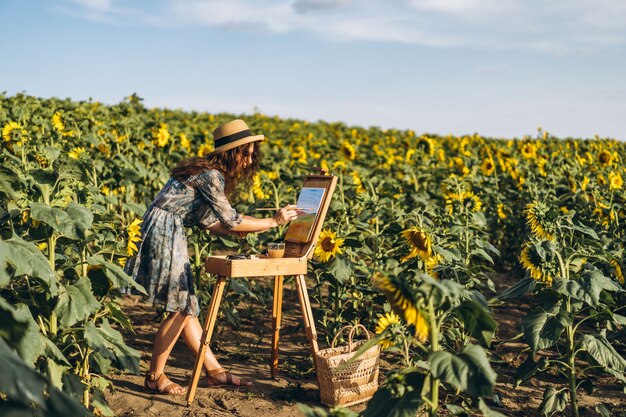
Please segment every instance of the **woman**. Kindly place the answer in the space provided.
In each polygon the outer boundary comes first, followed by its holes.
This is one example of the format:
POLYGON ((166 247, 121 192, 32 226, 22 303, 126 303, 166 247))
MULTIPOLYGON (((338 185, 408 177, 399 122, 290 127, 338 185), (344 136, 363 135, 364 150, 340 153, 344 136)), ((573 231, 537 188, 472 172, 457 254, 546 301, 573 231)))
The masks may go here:
MULTIPOLYGON (((149 370, 146 375, 145 386, 152 391, 169 394, 184 394, 185 389, 169 380, 164 373, 165 364, 176 341, 181 335, 189 348, 197 354, 199 350, 202 327, 198 320, 199 306, 193 285, 193 278, 189 262, 185 227, 199 226, 213 233, 243 235, 249 232, 259 232, 285 224, 297 217, 296 205, 288 205, 278 211, 273 217, 261 219, 239 214, 230 205, 227 196, 238 183, 249 181, 258 167, 261 155, 258 148, 264 136, 252 134, 244 121, 235 120, 213 130, 215 150, 204 158, 194 157, 180 162, 171 172, 171 177, 144 214, 141 231, 142 239, 137 256, 127 263, 126 271, 138 282, 144 286, 152 303, 164 305, 169 314, 160 326, 155 338, 149 370)), ((204 361, 209 386, 224 385, 237 386, 250 385, 222 368, 209 348, 204 361)))

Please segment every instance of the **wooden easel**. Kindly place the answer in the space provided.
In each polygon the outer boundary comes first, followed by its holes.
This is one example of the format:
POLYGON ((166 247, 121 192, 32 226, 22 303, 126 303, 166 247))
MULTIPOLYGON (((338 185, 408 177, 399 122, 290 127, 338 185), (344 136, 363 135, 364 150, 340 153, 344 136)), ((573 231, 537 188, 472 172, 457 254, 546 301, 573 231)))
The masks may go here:
POLYGON ((273 332, 272 337, 271 376, 275 379, 278 368, 278 347, 280 327, 282 315, 282 303, 284 276, 294 275, 306 334, 309 341, 314 362, 318 350, 317 335, 305 280, 308 262, 312 255, 324 222, 337 181, 337 176, 321 174, 317 175, 306 175, 303 187, 317 187, 326 189, 313 230, 312 239, 306 243, 285 242, 285 258, 228 259, 224 256, 209 256, 204 264, 206 272, 217 276, 217 281, 214 288, 200 342, 200 350, 198 354, 186 398, 188 406, 193 402, 204 362, 206 351, 211 339, 218 313, 220 304, 227 278, 256 277, 274 277, 272 321, 273 332))

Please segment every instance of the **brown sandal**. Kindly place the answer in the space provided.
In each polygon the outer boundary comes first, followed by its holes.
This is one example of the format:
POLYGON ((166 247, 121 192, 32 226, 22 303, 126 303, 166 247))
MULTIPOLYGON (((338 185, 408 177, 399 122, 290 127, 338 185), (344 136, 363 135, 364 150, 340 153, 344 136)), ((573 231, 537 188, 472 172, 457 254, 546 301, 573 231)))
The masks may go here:
POLYGON ((221 367, 213 370, 207 371, 208 386, 211 387, 238 388, 251 386, 253 382, 240 379, 238 384, 234 382, 233 374, 221 367), (217 377, 225 373, 225 381, 217 377))
POLYGON ((163 373, 158 375, 154 373, 147 372, 145 378, 144 386, 153 392, 158 393, 170 395, 182 395, 186 393, 186 388, 181 387, 180 385, 173 382, 163 373), (173 390, 177 388, 183 388, 183 391, 179 393, 174 393, 173 390))

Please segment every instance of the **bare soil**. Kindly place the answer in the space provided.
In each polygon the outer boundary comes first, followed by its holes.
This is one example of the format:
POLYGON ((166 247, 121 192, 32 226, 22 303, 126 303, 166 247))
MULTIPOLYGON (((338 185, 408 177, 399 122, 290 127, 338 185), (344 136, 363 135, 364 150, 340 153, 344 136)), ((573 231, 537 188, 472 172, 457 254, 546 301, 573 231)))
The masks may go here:
MULTIPOLYGON (((149 416, 188 417, 223 416, 259 417, 266 416, 281 417, 302 416, 295 403, 299 402, 312 406, 321 406, 315 377, 312 369, 307 339, 301 323, 299 307, 295 289, 287 283, 284 291, 283 324, 281 332, 278 379, 271 379, 269 369, 271 334, 271 305, 266 307, 256 306, 247 314, 242 314, 242 324, 237 330, 225 324, 226 320, 218 321, 211 347, 223 366, 242 378, 253 381, 254 386, 244 389, 209 388, 202 377, 193 405, 187 406, 184 396, 154 395, 143 387, 143 376, 122 374, 108 375, 117 389, 106 396, 110 406, 118 416, 149 416)), ((499 325, 496 338, 490 350, 492 365, 498 376, 495 401, 489 401, 490 407, 510 417, 536 416, 546 384, 561 385, 556 376, 546 375, 514 388, 515 370, 527 357, 523 339, 514 339, 520 330, 518 325, 531 305, 530 299, 521 299, 493 309, 499 325)), ((159 317, 154 307, 135 296, 126 296, 123 301, 123 307, 135 327, 135 334, 125 334, 128 344, 141 352, 141 368, 144 373, 148 366, 153 339, 159 324, 159 317)), ((603 404, 617 417, 626 415, 626 395, 614 379, 598 375, 593 382, 596 388, 592 395, 580 392, 580 416, 597 416, 596 405, 603 404)), ((165 371, 173 381, 185 385, 189 383, 194 358, 181 339, 175 346, 165 371)), ((499 275, 494 280, 499 291, 513 284, 511 276, 499 275)), ((388 366, 383 353, 381 368, 381 381, 388 366)), ((356 411, 364 411, 365 405, 350 407, 356 411)))

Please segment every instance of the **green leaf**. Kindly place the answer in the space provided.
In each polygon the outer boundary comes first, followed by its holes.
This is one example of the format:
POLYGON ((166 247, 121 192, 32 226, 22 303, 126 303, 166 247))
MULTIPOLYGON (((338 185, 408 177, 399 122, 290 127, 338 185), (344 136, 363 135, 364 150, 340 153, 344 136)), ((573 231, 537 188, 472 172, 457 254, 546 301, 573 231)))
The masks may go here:
POLYGON ((622 292, 621 287, 611 279, 607 277, 598 270, 588 270, 577 280, 568 280, 558 277, 554 279, 552 289, 560 293, 578 300, 585 302, 593 307, 597 307, 600 303, 601 291, 606 290, 612 292, 622 292))
POLYGON ((24 337, 29 327, 28 321, 24 320, 20 314, 15 309, 12 305, 7 302, 4 298, 0 296, 0 338, 9 341, 16 343, 24 337))
POLYGON ((560 311, 560 304, 558 304, 546 311, 540 306, 531 311, 521 322, 521 326, 524 332, 525 339, 531 348, 533 356, 538 350, 548 348, 556 343, 569 321, 560 311))
POLYGON ((586 226, 573 224, 575 225, 570 226, 571 228, 572 229, 579 232, 587 235, 593 238, 594 239, 599 241, 600 239, 597 234, 593 229, 586 226))
POLYGON ((493 259, 492 258, 484 249, 480 248, 476 248, 471 251, 471 255, 474 255, 479 257, 483 259, 492 264, 494 263, 493 259))
POLYGON ((92 416, 89 412, 82 407, 80 403, 71 398, 49 384, 45 377, 23 362, 11 349, 0 337, 0 363, 2 363, 2 378, 0 378, 0 390, 6 397, 6 401, 0 402, 0 414, 7 415, 11 412, 29 413, 19 415, 33 415, 33 405, 38 409, 38 416, 50 417, 63 416, 92 416))
POLYGON ((20 189, 20 182, 18 177, 9 169, 5 167, 3 162, 3 164, 0 168, 0 193, 3 193, 10 198, 14 200, 18 200, 21 196, 20 189))
POLYGON ((110 318, 115 322, 119 324, 123 329, 135 333, 131 322, 124 312, 115 301, 112 301, 106 304, 106 306, 110 313, 110 318))
POLYGON ((477 345, 470 345, 457 355, 443 351, 432 353, 429 358, 432 376, 452 385, 466 392, 471 396, 475 397, 492 396, 494 384, 495 386, 496 374, 492 369, 484 349, 477 345))
POLYGON ((329 264, 328 272, 340 283, 342 283, 349 279, 352 273, 352 268, 349 262, 343 258, 335 257, 329 264))
POLYGON ((612 313, 611 316, 614 323, 624 326, 626 326, 626 317, 615 313, 612 313))
POLYGON ((394 395, 390 388, 386 386, 378 389, 372 398, 368 403, 367 408, 363 413, 363 417, 414 417, 417 413, 423 403, 421 396, 421 387, 416 387, 399 397, 394 395))
POLYGON ((95 389, 92 394, 92 405, 95 411, 99 416, 112 417, 116 415, 114 411, 110 408, 107 402, 105 397, 100 389, 95 389))
POLYGON ((47 374, 53 386, 62 391, 62 376, 69 368, 68 366, 60 365, 57 362, 50 358, 46 358, 46 362, 47 374))
POLYGON ((89 346, 98 354, 107 359, 109 359, 116 365, 118 369, 127 370, 136 374, 139 372, 139 353, 125 344, 121 334, 110 326, 108 320, 104 319, 99 328, 92 322, 88 322, 85 327, 84 336, 89 346))
POLYGON ((60 234, 71 239, 78 240, 85 240, 87 231, 91 228, 93 221, 93 215, 90 210, 71 201, 66 208, 62 209, 43 203, 33 202, 31 205, 31 217, 36 220, 46 223, 60 234))
POLYGON ((18 322, 27 323, 26 331, 20 339, 11 341, 12 346, 20 357, 26 362, 33 365, 44 349, 44 344, 37 325, 27 305, 23 304, 18 304, 15 309, 15 316, 18 322))
POLYGON ((626 360, 618 353, 607 339, 602 336, 596 337, 590 334, 584 334, 580 341, 581 346, 585 349, 588 355, 597 363, 606 369, 610 369, 622 373, 626 370, 626 360))
POLYGON ((543 400, 541 404, 539 409, 540 413, 546 416, 550 416, 555 413, 563 411, 567 406, 569 399, 569 393, 566 389, 562 389, 558 391, 552 386, 548 386, 544 392, 543 400))
POLYGON ((73 284, 65 286, 60 292, 57 303, 53 312, 58 315, 59 323, 64 327, 70 327, 80 321, 84 320, 100 308, 101 304, 96 300, 93 294, 90 281, 86 277, 82 277, 73 284))
POLYGON ((16 277, 26 275, 41 280, 48 288, 52 297, 57 294, 58 288, 54 272, 51 268, 48 260, 34 244, 26 241, 16 236, 6 240, 0 241, 0 286, 6 285, 13 275, 16 277), (9 265, 13 270, 11 275, 7 269, 9 265))
POLYGON ((241 246, 240 243, 225 238, 221 236, 218 236, 219 241, 221 241, 224 246, 228 248, 238 248, 241 246))
POLYGON ((496 297, 499 300, 507 300, 511 298, 520 298, 522 297, 534 289, 537 284, 535 280, 529 277, 525 277, 518 281, 496 297))
POLYGON ((69 362, 65 356, 57 346, 49 339, 41 334, 41 336, 44 346, 43 351, 43 355, 50 359, 52 359, 58 363, 63 365, 70 366, 69 362))
POLYGON ((533 355, 527 355, 527 359, 516 369, 515 376, 515 382, 514 389, 518 386, 531 378, 539 371, 545 369, 547 365, 547 359, 542 356, 538 362, 533 361, 533 355))
POLYGON ((466 331, 486 346, 489 346, 493 338, 497 324, 493 318, 492 314, 483 305, 471 300, 465 300, 457 307, 452 311, 464 325, 466 331))
POLYGON ((101 267, 112 288, 115 289, 131 288, 136 290, 142 294, 147 295, 146 290, 126 273, 124 271, 119 265, 110 262, 101 256, 95 256, 87 259, 88 265, 97 267, 101 267))

